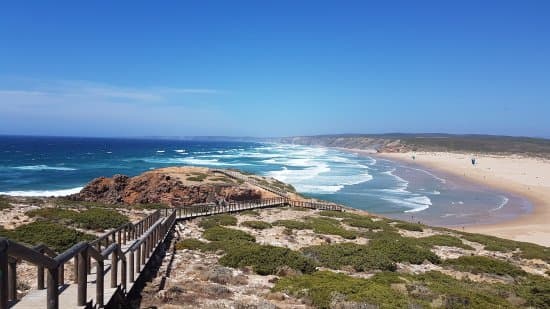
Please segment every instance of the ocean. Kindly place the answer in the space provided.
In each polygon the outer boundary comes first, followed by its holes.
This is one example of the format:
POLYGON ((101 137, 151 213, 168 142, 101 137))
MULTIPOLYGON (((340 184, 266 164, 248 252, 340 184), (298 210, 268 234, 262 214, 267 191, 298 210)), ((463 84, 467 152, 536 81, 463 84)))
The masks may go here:
POLYGON ((291 184, 304 195, 340 203, 344 205, 391 217, 437 225, 452 226, 499 222, 532 210, 529 202, 518 196, 469 183, 457 178, 427 170, 416 165, 390 161, 374 156, 363 156, 328 148, 266 143, 246 142, 171 140, 165 139, 124 139, 102 138, 46 137, 0 136, 0 194, 26 196, 60 196, 78 192, 86 183, 96 177, 122 174, 133 176, 148 170, 162 167, 192 165, 221 168, 234 168, 275 178, 291 184))

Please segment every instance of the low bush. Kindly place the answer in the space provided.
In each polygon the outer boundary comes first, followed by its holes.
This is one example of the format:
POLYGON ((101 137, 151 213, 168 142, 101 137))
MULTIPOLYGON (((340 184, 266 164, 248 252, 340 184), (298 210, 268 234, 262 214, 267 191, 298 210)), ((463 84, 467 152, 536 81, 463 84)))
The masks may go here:
POLYGON ((542 276, 533 275, 529 275, 519 280, 520 284, 514 287, 514 291, 521 297, 526 301, 526 305, 535 308, 550 308, 550 279, 546 278, 542 276))
POLYGON ((349 239, 355 239, 358 235, 354 232, 346 229, 342 227, 339 221, 334 219, 321 217, 311 217, 306 219, 306 221, 288 220, 279 220, 272 223, 272 225, 279 226, 283 226, 289 229, 303 230, 304 229, 310 229, 319 234, 334 235, 338 235, 344 238, 349 239))
POLYGON ((48 220, 56 221, 67 220, 73 222, 77 216, 79 212, 62 208, 42 208, 34 210, 28 211, 24 214, 32 218, 36 217, 41 218, 48 220))
POLYGON ((431 271, 419 275, 406 277, 410 283, 407 283, 407 289, 412 297, 425 300, 431 302, 435 300, 439 300, 443 302, 441 307, 446 308, 517 308, 517 306, 513 305, 506 301, 506 297, 511 294, 511 288, 504 285, 480 284, 476 282, 458 280, 452 277, 437 271, 431 271))
POLYGON ((81 232, 64 226, 57 223, 46 221, 36 221, 31 223, 17 227, 13 230, 0 230, 0 236, 4 237, 33 246, 43 243, 56 252, 61 253, 80 241, 89 241, 96 238, 92 235, 86 234, 81 232))
POLYGON ((377 230, 392 231, 396 229, 394 228, 386 222, 382 220, 375 221, 367 217, 362 217, 364 218, 349 218, 342 220, 343 223, 350 226, 359 228, 363 228, 373 230, 377 230))
POLYGON ((461 239, 450 235, 439 234, 437 235, 433 235, 425 237, 419 238, 417 240, 428 247, 428 248, 432 248, 434 246, 442 246, 455 247, 462 248, 468 250, 475 250, 471 246, 464 244, 461 239))
POLYGON ((305 256, 311 258, 316 261, 321 265, 330 268, 338 270, 345 266, 352 266, 356 271, 377 270, 395 271, 396 267, 395 263, 387 257, 374 250, 372 250, 366 245, 362 245, 351 243, 341 243, 339 244, 327 244, 308 247, 301 249, 305 256))
POLYGON ((484 245, 486 250, 504 252, 510 252, 518 249, 521 251, 515 254, 521 258, 530 259, 540 259, 550 263, 550 248, 530 243, 509 240, 487 235, 465 233, 461 233, 463 239, 484 245))
POLYGON ((193 250, 203 250, 205 247, 205 243, 197 239, 192 238, 188 238, 183 240, 176 243, 175 246, 176 250, 188 249, 193 250))
POLYGON ((62 197, 58 198, 55 198, 53 201, 54 205, 67 208, 67 207, 72 208, 118 208, 125 207, 125 205, 119 204, 108 204, 100 202, 82 201, 78 201, 72 200, 62 197))
POLYGON ((340 273, 335 273, 327 271, 321 271, 308 275, 285 277, 278 280, 273 290, 287 293, 295 296, 309 299, 314 306, 318 308, 328 308, 339 307, 337 303, 338 296, 343 297, 342 301, 350 301, 358 303, 354 308, 407 308, 409 304, 406 295, 395 291, 388 285, 371 280, 351 277, 340 273))
POLYGON ((261 230, 269 228, 273 227, 272 226, 270 223, 262 221, 245 221, 240 224, 243 226, 244 226, 255 229, 261 230))
POLYGON ((440 258, 420 243, 417 239, 405 237, 394 237, 381 237, 373 239, 369 242, 369 249, 375 251, 382 256, 386 257, 394 262, 408 262, 412 264, 420 264, 427 260, 433 263, 440 263, 440 258))
POLYGON ((394 225, 397 228, 406 230, 413 231, 423 232, 423 227, 422 225, 417 223, 404 222, 400 222, 394 225))
POLYGON ((286 248, 267 245, 261 245, 254 243, 247 243, 231 247, 219 261, 222 265, 235 268, 247 266, 251 266, 255 272, 261 275, 275 274, 280 267, 287 266, 303 273, 311 273, 316 270, 314 262, 308 259, 299 253, 286 248))
POLYGON ((364 217, 367 218, 369 217, 363 216, 362 216, 352 213, 342 211, 324 210, 319 212, 319 215, 328 217, 343 218, 360 218, 364 217))
POLYGON ((199 227, 206 229, 213 227, 222 225, 225 226, 233 226, 237 225, 237 218, 231 215, 227 214, 217 214, 219 215, 215 215, 203 218, 201 220, 199 223, 199 227))
POLYGON ((206 239, 212 241, 242 241, 255 242, 255 237, 243 231, 224 227, 220 226, 214 226, 204 231, 203 236, 206 239))
POLYGON ((310 229, 310 225, 302 221, 292 220, 278 220, 274 222, 273 221, 272 225, 277 226, 282 226, 288 229, 302 230, 306 229, 310 229))
POLYGON ((525 271, 518 267, 507 262, 483 256, 462 256, 455 259, 444 260, 443 265, 449 266, 456 270, 474 273, 474 274, 485 273, 499 275, 508 275, 512 277, 516 277, 526 275, 525 271))
POLYGON ((327 218, 307 218, 306 223, 310 225, 311 228, 315 233, 333 235, 337 235, 342 237, 346 239, 355 239, 358 235, 354 232, 343 228, 338 220, 327 218))
POLYGON ((92 208, 79 213, 74 219, 74 222, 80 227, 85 229, 100 230, 104 230, 118 227, 123 225, 129 223, 129 219, 125 216, 114 210, 107 209, 101 208, 92 208))
POLYGON ((26 214, 30 217, 35 217, 59 223, 62 222, 69 224, 73 224, 83 229, 102 230, 116 228, 129 222, 128 218, 115 210, 102 208, 92 208, 79 212, 62 208, 42 208, 29 211, 26 214))

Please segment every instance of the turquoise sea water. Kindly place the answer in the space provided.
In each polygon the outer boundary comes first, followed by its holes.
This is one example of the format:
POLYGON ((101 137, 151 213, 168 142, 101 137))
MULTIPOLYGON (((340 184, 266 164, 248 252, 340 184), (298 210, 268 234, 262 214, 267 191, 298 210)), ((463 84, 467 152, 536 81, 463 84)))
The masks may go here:
POLYGON ((303 194, 394 217, 442 225, 459 225, 495 222, 529 211, 530 205, 522 198, 471 184, 412 165, 393 162, 374 157, 367 157, 326 148, 292 145, 238 142, 193 141, 154 139, 123 139, 1 136, 0 141, 0 194, 34 196, 64 195, 77 192, 94 177, 122 174, 133 176, 154 168, 182 165, 195 165, 222 168, 235 168, 275 178, 293 185, 303 194))

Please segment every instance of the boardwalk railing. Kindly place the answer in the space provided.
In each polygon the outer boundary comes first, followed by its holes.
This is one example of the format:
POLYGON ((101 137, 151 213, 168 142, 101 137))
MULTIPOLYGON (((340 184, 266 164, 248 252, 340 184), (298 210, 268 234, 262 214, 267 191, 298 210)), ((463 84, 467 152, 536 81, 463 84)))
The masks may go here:
MULTIPOLYGON (((66 294, 69 300, 63 307, 85 306, 88 302, 87 289, 92 268, 91 259, 95 261, 95 276, 96 296, 91 298, 95 305, 100 306, 104 305, 104 276, 107 265, 110 273, 109 288, 116 290, 126 291, 128 281, 126 277, 128 266, 126 255, 131 256, 129 270, 140 269, 150 256, 151 252, 172 227, 175 221, 175 210, 167 217, 161 218, 160 211, 157 211, 135 224, 127 224, 105 234, 92 242, 80 242, 59 255, 45 245, 41 245, 31 248, 5 238, 0 238, 0 309, 8 308, 8 306, 31 308, 60 308, 60 295, 66 294), (44 270, 47 274, 47 290, 43 302, 37 301, 36 297, 26 297, 17 302, 17 265, 22 259, 37 266, 37 288, 29 292, 29 296, 35 293, 38 298, 42 296, 44 288, 44 270), (65 281, 64 275, 65 265, 74 258, 74 284, 65 281), (124 248, 125 243, 134 240, 130 248, 124 248), (134 263, 132 258, 137 250, 139 256, 134 263), (117 279, 120 271, 120 280, 117 279)), ((134 273, 130 270, 130 282, 133 282, 134 273)))
POLYGON ((121 293, 125 296, 129 293, 153 254, 170 233, 176 221, 223 213, 229 213, 252 209, 271 207, 290 206, 326 210, 342 210, 341 206, 335 204, 301 201, 292 201, 285 197, 248 201, 232 202, 220 205, 212 204, 205 204, 169 209, 158 210, 135 224, 126 224, 103 235, 91 242, 81 242, 58 255, 46 246, 42 245, 31 248, 5 238, 0 238, 0 309, 11 307, 18 308, 70 308, 87 305, 100 307, 109 302, 115 293, 121 293), (37 266, 37 288, 18 301, 17 296, 17 264, 21 259, 37 266), (66 282, 64 276, 65 265, 72 259, 74 262, 74 283, 66 282), (46 286, 44 282, 44 274, 45 270, 47 275, 46 286))

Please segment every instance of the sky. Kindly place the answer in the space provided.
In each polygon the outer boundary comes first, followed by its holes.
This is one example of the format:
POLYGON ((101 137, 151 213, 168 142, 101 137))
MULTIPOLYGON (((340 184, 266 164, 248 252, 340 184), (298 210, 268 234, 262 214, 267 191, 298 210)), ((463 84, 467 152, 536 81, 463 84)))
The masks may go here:
POLYGON ((494 134, 550 137, 550 1, 284 1, 22 1, 0 2, 0 134, 95 136, 176 136, 209 135, 266 137, 341 133, 430 132, 494 134))

